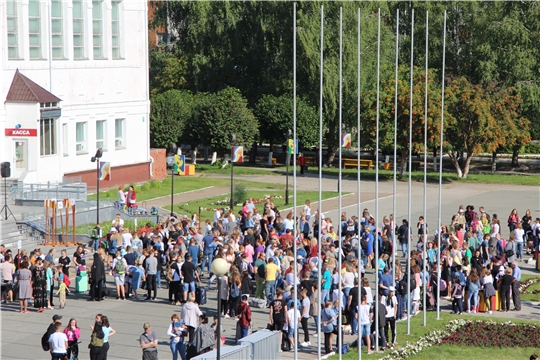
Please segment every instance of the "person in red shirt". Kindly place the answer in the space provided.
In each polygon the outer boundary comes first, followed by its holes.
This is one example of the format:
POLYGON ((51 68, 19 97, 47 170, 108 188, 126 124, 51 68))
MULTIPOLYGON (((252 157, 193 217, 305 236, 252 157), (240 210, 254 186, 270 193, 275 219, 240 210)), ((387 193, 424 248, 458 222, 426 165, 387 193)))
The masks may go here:
POLYGON ((251 325, 251 312, 248 301, 248 295, 243 294, 241 300, 242 300, 237 309, 237 317, 239 318, 238 325, 241 329, 241 338, 248 336, 248 331, 251 325))
POLYGON ((306 159, 303 154, 304 153, 299 153, 298 162, 299 167, 300 165, 300 171, 302 176, 304 176, 304 172, 307 167, 306 164, 306 159))
POLYGON ((294 240, 294 238, 290 229, 287 229, 285 234, 283 234, 280 238, 281 245, 283 250, 286 250, 289 246, 287 243, 289 240, 291 245, 292 244, 294 240))

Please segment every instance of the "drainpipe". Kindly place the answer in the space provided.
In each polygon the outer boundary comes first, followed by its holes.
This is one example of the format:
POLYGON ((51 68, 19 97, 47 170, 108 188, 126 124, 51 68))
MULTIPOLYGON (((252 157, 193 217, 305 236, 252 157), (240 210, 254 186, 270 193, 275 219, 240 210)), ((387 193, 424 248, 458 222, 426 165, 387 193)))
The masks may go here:
POLYGON ((152 156, 150 156, 150 178, 154 177, 153 176, 153 166, 154 160, 152 156))

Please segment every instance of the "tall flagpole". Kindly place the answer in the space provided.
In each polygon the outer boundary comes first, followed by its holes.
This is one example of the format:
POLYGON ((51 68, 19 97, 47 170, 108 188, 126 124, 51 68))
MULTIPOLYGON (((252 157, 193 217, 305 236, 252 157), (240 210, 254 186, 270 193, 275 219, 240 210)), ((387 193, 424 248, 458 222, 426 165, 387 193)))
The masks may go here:
MULTIPOLYGON (((342 44, 343 23, 342 20, 343 10, 340 6, 340 19, 339 52, 339 129, 338 133, 339 141, 339 164, 338 187, 338 206, 339 210, 338 219, 338 242, 339 246, 338 259, 338 294, 339 298, 338 325, 338 329, 342 329, 342 297, 341 293, 342 289, 342 281, 341 277, 342 273, 341 269, 342 265, 341 248, 342 250, 342 237, 341 224, 342 202, 341 198, 342 188, 342 134, 343 130, 342 117, 342 90, 343 86, 342 61, 343 61, 342 44)), ((338 348, 339 360, 342 360, 342 348, 341 344, 343 340, 341 332, 338 335, 338 348)))
POLYGON ((439 165, 439 195, 438 204, 438 238, 437 261, 438 266, 437 283, 437 319, 440 320, 440 289, 439 291, 441 277, 440 260, 441 239, 442 201, 442 178, 443 156, 443 143, 444 109, 445 85, 445 57, 446 35, 446 24, 447 14, 445 9, 444 15, 443 36, 443 46, 442 69, 442 85, 441 112, 440 135, 440 145, 439 154, 440 158, 439 165))
POLYGON ((317 311, 318 318, 317 325, 317 349, 318 359, 321 358, 321 306, 321 281, 322 263, 321 259, 322 247, 321 239, 322 229, 322 159, 323 145, 322 141, 323 127, 323 73, 324 67, 323 59, 324 21, 324 8, 321 4, 320 35, 320 93, 319 124, 319 157, 318 161, 319 167, 319 196, 317 217, 318 223, 318 253, 319 257, 317 262, 318 272, 318 295, 319 293, 317 311))
MULTIPOLYGON (((429 15, 427 10, 426 13, 426 27, 425 58, 425 103, 424 126, 424 197, 424 210, 423 214, 424 218, 424 229, 423 233, 424 238, 423 243, 423 268, 420 273, 425 274, 426 262, 427 233, 427 139, 428 131, 427 133, 428 111, 428 43, 429 15)), ((427 277, 424 277, 423 286, 423 302, 424 306, 423 311, 423 325, 426 326, 427 307, 426 296, 426 287, 427 277)))
MULTIPOLYGON (((293 55, 293 147, 293 206, 293 230, 294 242, 293 246, 294 254, 294 295, 293 299, 295 299, 294 314, 294 324, 298 324, 298 313, 296 303, 297 305, 296 299, 298 295, 297 282, 298 271, 297 270, 297 248, 296 244, 297 236, 297 204, 296 187, 297 176, 296 178, 297 170, 297 155, 299 144, 297 140, 296 128, 297 116, 296 89, 296 65, 297 61, 296 42, 296 35, 297 31, 296 18, 297 14, 296 5, 294 2, 293 7, 294 18, 293 23, 293 46, 294 50, 293 55)), ((294 358, 298 359, 298 332, 294 331, 294 358)))
POLYGON ((376 177, 375 188, 375 234, 374 238, 375 258, 375 320, 376 324, 375 328, 376 332, 375 337, 375 350, 378 351, 379 347, 379 290, 378 292, 379 276, 378 268, 379 250, 378 230, 379 222, 379 128, 380 106, 380 97, 379 93, 380 83, 380 19, 381 21, 380 12, 380 8, 378 9, 377 56, 377 77, 376 90, 377 94, 376 103, 376 133, 375 166, 376 177))
POLYGON ((412 116, 413 106, 413 75, 414 69, 413 64, 414 52, 413 54, 414 44, 414 7, 411 14, 412 18, 411 23, 411 49, 410 72, 410 98, 409 121, 409 155, 408 200, 408 223, 407 236, 408 240, 406 262, 407 260, 407 295, 408 299, 407 304, 407 334, 410 335, 410 321, 412 309, 411 298, 410 278, 411 278, 410 254, 411 244, 411 222, 412 200, 412 122, 413 114, 412 116))
MULTIPOLYGON (((399 63, 399 8, 396 12, 396 43, 395 66, 395 87, 394 110, 394 146, 393 169, 393 218, 394 224, 392 227, 391 231, 394 232, 396 221, 397 181, 397 148, 398 104, 398 89, 399 71, 398 67, 399 63)), ((392 283, 395 288, 395 258, 397 247, 396 235, 394 233, 392 236, 393 241, 392 246, 392 283)))
MULTIPOLYGON (((358 266, 359 282, 361 279, 361 249, 360 245, 361 225, 360 216, 361 218, 361 188, 360 181, 361 177, 360 172, 361 132, 361 119, 360 115, 361 97, 361 80, 360 76, 361 70, 360 54, 361 44, 361 21, 360 14, 361 16, 360 7, 357 10, 357 18, 358 22, 357 29, 357 126, 358 146, 357 161, 358 159, 357 180, 357 213, 358 217, 357 221, 358 239, 358 266)), ((361 347, 361 331, 357 331, 358 337, 357 341, 358 347, 358 359, 361 360, 362 356, 361 347)), ((357 288, 360 289, 361 285, 357 288)))

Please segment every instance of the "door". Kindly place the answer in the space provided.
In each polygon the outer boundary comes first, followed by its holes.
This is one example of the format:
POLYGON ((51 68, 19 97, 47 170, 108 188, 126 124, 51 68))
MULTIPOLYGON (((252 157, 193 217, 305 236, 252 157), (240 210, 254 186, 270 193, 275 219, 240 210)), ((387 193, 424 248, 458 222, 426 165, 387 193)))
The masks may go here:
POLYGON ((27 170, 28 164, 28 144, 27 140, 22 139, 14 140, 15 167, 15 170, 19 173, 27 170))

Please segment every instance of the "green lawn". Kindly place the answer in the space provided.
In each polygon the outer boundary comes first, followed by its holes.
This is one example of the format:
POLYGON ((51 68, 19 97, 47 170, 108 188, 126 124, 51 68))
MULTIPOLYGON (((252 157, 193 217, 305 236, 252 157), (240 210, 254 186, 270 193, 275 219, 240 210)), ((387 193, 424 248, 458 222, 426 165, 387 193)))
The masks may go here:
MULTIPOLYGON (((76 227, 76 234, 85 234, 89 235, 91 234, 95 224, 88 224, 80 225, 76 227)), ((156 224, 156 216, 148 216, 148 218, 137 218, 137 229, 142 227, 147 223, 151 223, 154 227, 156 224)), ((107 221, 101 221, 103 235, 108 233, 112 226, 112 220, 107 221)), ((135 230, 135 225, 134 220, 125 220, 124 225, 127 228, 131 231, 135 230)), ((60 229, 56 230, 60 232, 60 229)), ((70 231, 71 233, 71 226, 70 231)))
MULTIPOLYGON (((446 172, 442 174, 442 179, 444 183, 453 182, 482 183, 497 184, 529 185, 530 186, 540 186, 540 176, 493 174, 470 174, 464 179, 459 179, 455 173, 450 173, 446 172)), ((379 180, 383 181, 388 180, 393 180, 393 170, 379 170, 379 180)), ((362 169, 360 174, 362 179, 375 180, 375 170, 366 170, 362 169)), ((342 176, 346 178, 348 177, 357 178, 357 169, 342 169, 342 176)), ((439 172, 427 172, 427 182, 439 182, 439 172)), ((413 181, 423 181, 424 177, 423 171, 413 171, 411 177, 413 181)), ((323 175, 331 175, 336 176, 339 170, 336 168, 324 168, 322 171, 323 175)), ((408 172, 401 178, 398 172, 397 177, 398 181, 408 181, 408 172)), ((309 173, 318 174, 318 169, 314 167, 308 169, 309 173)))
MULTIPOLYGON (((525 293, 520 296, 521 300, 523 301, 540 302, 540 294, 525 293)), ((527 289, 527 293, 528 292, 535 290, 540 290, 540 283, 537 283, 532 285, 527 289)), ((540 276, 536 275, 522 275, 522 283, 531 278, 536 278, 540 277, 540 276)))
MULTIPOLYGON (((408 359, 418 360, 445 359, 498 359, 527 359, 533 353, 539 349, 531 348, 485 348, 465 347, 443 345, 424 348, 422 352, 416 355, 408 357, 408 359)), ((451 320, 456 319, 479 320, 492 320, 498 322, 505 322, 509 320, 495 317, 480 315, 468 315, 458 316, 449 314, 447 311, 440 312, 440 320, 436 320, 436 312, 427 312, 427 326, 423 327, 423 313, 411 318, 410 335, 407 335, 407 321, 402 321, 397 323, 397 336, 398 342, 396 349, 405 346, 407 342, 411 343, 416 343, 421 337, 426 335, 434 330, 444 330, 446 324, 451 320)), ((382 353, 376 353, 368 356, 365 346, 362 349, 362 356, 371 359, 379 359, 387 355, 389 351, 382 353)), ((349 353, 342 356, 343 359, 348 360, 358 359, 358 351, 354 348, 349 353)), ((515 323, 524 323, 538 325, 538 321, 530 321, 511 319, 515 323)), ((337 354, 329 359, 338 359, 337 354)))
MULTIPOLYGON (((207 210, 201 210, 201 219, 213 219, 214 209, 217 208, 228 208, 228 200, 230 197, 229 193, 221 196, 215 196, 210 198, 193 201, 186 203, 179 202, 174 205, 174 211, 183 214, 187 214, 198 213, 200 207, 207 210), (223 203, 218 204, 218 200, 223 203)), ((280 185, 279 190, 247 190, 246 196, 247 198, 251 197, 255 199, 263 199, 267 196, 284 196, 284 189, 280 185)), ((307 199, 314 201, 318 199, 318 191, 297 191, 297 206, 303 205, 307 199)), ((273 198, 272 200, 278 209, 283 209, 293 207, 292 188, 289 193, 289 204, 285 206, 285 198, 273 198)), ((327 199, 337 196, 337 192, 326 191, 322 193, 323 199, 327 199)), ((262 204, 257 204, 257 208, 262 212, 262 204)), ((241 205, 235 207, 236 211, 241 210, 241 205)), ((166 209, 170 210, 170 205, 165 207, 166 209)))

